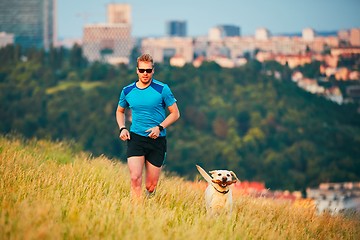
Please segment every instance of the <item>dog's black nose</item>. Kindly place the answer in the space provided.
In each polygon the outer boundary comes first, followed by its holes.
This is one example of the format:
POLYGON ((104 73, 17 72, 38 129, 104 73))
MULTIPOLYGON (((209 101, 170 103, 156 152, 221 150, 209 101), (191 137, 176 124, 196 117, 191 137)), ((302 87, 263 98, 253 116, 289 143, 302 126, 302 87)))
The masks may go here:
POLYGON ((227 177, 223 177, 222 180, 224 182, 228 181, 227 180, 227 177))

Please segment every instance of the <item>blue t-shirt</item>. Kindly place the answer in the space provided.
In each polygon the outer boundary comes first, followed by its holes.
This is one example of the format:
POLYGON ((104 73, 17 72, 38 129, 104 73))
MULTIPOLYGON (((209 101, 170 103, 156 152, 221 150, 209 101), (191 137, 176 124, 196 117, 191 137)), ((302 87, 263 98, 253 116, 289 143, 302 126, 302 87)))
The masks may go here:
MULTIPOLYGON (((132 123, 130 129, 130 131, 143 136, 148 136, 149 132, 145 131, 149 129, 160 124, 166 117, 166 108, 174 104, 176 100, 167 84, 161 82, 154 79, 153 78, 151 83, 147 88, 141 89, 137 87, 135 82, 124 87, 121 92, 119 101, 118 105, 124 108, 130 108, 132 116, 132 123)), ((160 136, 166 136, 166 130, 164 129, 160 134, 160 136)))

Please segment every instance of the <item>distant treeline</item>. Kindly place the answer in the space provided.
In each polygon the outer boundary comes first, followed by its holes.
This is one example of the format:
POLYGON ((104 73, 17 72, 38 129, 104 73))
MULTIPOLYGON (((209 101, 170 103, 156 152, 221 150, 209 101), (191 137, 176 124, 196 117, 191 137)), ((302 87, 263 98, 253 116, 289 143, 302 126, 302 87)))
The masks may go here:
MULTIPOLYGON (((154 78, 169 84, 177 100, 181 115, 181 119, 168 129, 168 155, 165 168, 181 176, 191 178, 197 174, 195 164, 199 164, 207 170, 225 168, 233 170, 241 180, 264 181, 267 187, 273 189, 303 190, 310 186, 315 186, 321 182, 360 181, 360 118, 355 104, 339 105, 323 98, 306 92, 298 87, 290 80, 292 70, 275 62, 268 62, 264 64, 251 59, 245 66, 231 69, 224 69, 212 62, 205 62, 199 69, 187 64, 182 68, 174 68, 165 63, 156 65, 154 78), (276 70, 281 76, 281 81, 273 76, 276 70)), ((18 133, 28 138, 43 138, 55 140, 71 140, 85 150, 90 152, 95 156, 102 154, 125 161, 125 143, 119 140, 115 114, 121 88, 137 79, 135 68, 122 65, 114 66, 98 62, 88 63, 83 57, 81 47, 75 45, 72 49, 54 48, 46 52, 32 49, 25 51, 17 46, 10 46, 0 49, 0 134, 18 133)), ((312 63, 301 67, 308 74, 319 74, 312 63)))

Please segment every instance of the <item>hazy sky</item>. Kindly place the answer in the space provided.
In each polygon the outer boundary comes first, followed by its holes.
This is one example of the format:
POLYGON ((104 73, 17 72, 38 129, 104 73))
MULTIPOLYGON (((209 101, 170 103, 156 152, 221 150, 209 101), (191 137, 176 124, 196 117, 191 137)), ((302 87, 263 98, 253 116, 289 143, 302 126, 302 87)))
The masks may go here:
POLYGON ((318 31, 328 31, 360 27, 360 0, 181 0, 177 1, 165 0, 154 0, 150 1, 132 0, 125 1, 117 0, 57 0, 58 13, 58 38, 77 38, 82 37, 82 28, 85 23, 101 23, 106 22, 106 4, 111 3, 129 3, 132 8, 132 35, 136 37, 159 36, 164 36, 166 29, 166 20, 186 20, 188 36, 196 36, 207 35, 210 28, 222 24, 230 24, 240 26, 242 35, 254 35, 256 28, 265 27, 273 34, 301 32, 303 28, 310 27, 318 31))

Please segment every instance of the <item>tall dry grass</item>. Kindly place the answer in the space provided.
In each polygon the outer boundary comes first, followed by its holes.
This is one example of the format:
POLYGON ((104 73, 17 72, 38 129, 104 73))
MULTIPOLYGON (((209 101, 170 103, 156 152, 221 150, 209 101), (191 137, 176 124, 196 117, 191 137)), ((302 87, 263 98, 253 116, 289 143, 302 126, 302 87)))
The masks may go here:
POLYGON ((53 143, 39 140, 25 141, 0 137, 0 175, 1 179, 0 190, 0 239, 157 239, 297 239, 360 239, 360 230, 359 219, 325 215, 318 216, 311 209, 265 199, 254 198, 243 196, 235 198, 234 211, 230 219, 225 216, 209 219, 206 215, 203 199, 203 190, 180 178, 163 173, 155 197, 135 204, 129 199, 129 177, 127 167, 118 161, 112 161, 105 157, 91 158, 86 153, 77 153, 68 143, 53 143))

